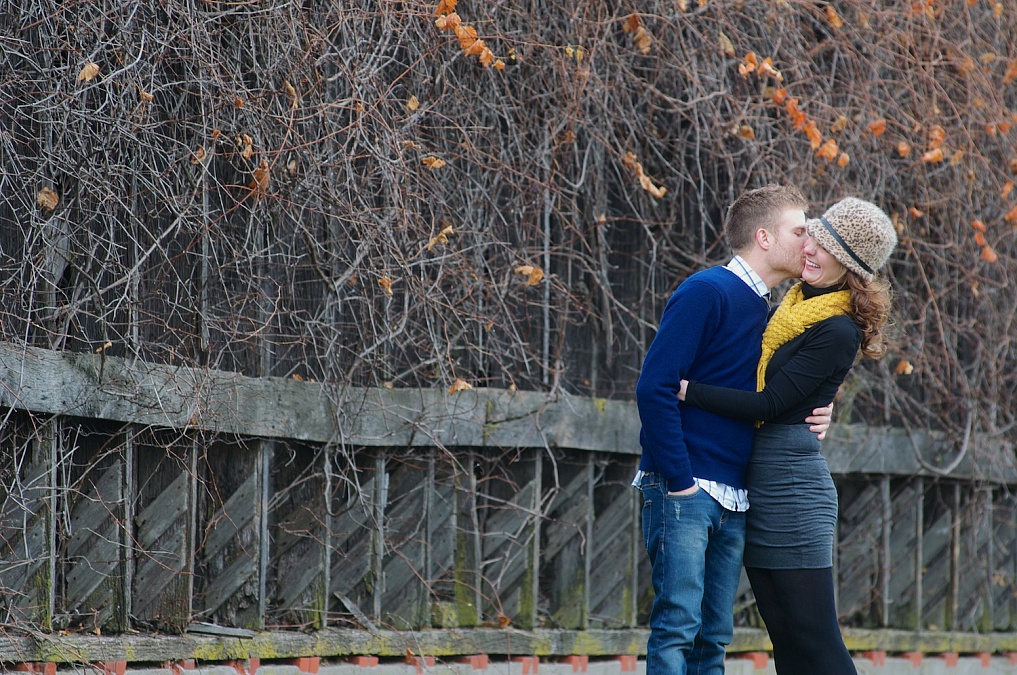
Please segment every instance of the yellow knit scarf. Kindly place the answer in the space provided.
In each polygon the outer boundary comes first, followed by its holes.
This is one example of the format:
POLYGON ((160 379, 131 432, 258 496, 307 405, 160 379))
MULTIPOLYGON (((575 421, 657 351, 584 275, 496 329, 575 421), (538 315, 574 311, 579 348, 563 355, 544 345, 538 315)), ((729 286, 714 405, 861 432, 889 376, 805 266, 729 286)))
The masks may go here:
POLYGON ((762 353, 757 369, 757 391, 762 391, 765 385, 765 374, 768 363, 777 349, 812 326, 830 317, 849 313, 851 306, 851 294, 849 290, 836 291, 804 299, 800 281, 788 291, 767 325, 762 338, 762 353))

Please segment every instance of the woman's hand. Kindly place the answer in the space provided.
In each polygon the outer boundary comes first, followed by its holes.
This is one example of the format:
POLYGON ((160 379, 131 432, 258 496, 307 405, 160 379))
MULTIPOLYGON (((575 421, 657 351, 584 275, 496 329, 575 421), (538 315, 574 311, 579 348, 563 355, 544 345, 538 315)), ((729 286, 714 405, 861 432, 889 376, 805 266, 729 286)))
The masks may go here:
POLYGON ((678 392, 678 397, 681 402, 685 400, 688 382, 688 380, 682 379, 680 382, 680 388, 678 392))

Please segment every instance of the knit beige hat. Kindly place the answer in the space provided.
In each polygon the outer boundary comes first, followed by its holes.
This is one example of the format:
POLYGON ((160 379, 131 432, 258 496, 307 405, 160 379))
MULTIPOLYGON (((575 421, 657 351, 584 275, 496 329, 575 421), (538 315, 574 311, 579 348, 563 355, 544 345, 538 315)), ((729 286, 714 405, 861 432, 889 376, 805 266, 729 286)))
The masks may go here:
POLYGON ((807 221, 807 232, 826 250, 846 267, 867 280, 871 280, 875 271, 884 265, 897 242, 896 231, 889 217, 875 204, 853 197, 847 197, 833 205, 819 218, 807 221))

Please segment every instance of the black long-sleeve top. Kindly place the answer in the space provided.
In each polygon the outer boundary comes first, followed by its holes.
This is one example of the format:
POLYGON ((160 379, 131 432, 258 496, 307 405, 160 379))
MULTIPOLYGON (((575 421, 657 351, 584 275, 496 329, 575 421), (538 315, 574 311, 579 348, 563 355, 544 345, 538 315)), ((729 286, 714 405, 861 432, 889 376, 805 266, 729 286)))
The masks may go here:
MULTIPOLYGON (((820 322, 778 348, 767 365, 765 387, 762 392, 751 392, 692 382, 687 387, 685 403, 724 416, 745 420, 754 420, 782 424, 802 424, 815 408, 829 404, 854 363, 861 341, 861 329, 848 315, 838 315, 820 322)), ((808 298, 840 289, 835 287, 818 290, 803 283, 803 296, 808 298)))

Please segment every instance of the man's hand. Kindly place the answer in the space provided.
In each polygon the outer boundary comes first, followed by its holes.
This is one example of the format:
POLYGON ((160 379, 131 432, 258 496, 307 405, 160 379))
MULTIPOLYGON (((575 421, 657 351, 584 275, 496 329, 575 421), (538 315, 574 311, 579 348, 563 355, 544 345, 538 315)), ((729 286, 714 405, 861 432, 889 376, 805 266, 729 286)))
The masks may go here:
POLYGON ((813 415, 806 418, 805 422, 810 424, 809 430, 817 435, 818 440, 824 440, 832 420, 833 404, 831 401, 826 407, 813 409, 813 415))
POLYGON ((698 492, 700 488, 698 484, 694 484, 694 485, 690 487, 683 490, 677 491, 668 491, 667 494, 674 496, 681 496, 690 495, 698 492))

